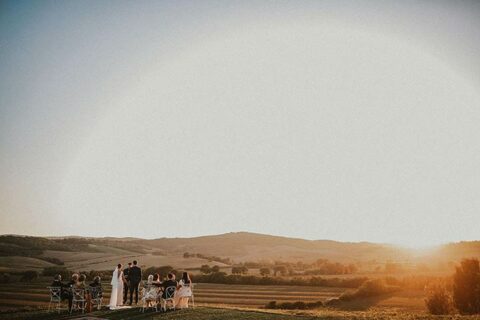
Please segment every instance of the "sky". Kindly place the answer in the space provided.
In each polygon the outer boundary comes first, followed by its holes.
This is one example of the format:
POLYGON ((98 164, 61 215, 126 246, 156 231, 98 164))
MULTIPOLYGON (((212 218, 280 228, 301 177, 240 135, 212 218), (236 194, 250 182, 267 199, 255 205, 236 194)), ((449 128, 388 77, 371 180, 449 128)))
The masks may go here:
POLYGON ((79 235, 83 236, 186 237, 241 231, 246 231, 311 239, 378 242, 417 246, 480 238, 480 1, 78 1, 0 1, 0 233, 48 236, 79 235))

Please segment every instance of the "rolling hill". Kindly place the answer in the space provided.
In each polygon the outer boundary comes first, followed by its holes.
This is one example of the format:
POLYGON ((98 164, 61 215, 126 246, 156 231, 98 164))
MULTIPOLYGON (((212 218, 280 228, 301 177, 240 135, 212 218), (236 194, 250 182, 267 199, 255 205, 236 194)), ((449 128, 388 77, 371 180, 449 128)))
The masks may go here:
POLYGON ((428 251, 417 251, 386 244, 380 244, 364 242, 354 243, 325 240, 308 240, 244 232, 188 238, 161 238, 157 239, 117 238, 50 237, 46 238, 11 235, 0 236, 0 270, 16 270, 37 269, 62 264, 69 268, 79 270, 110 270, 117 262, 137 259, 145 266, 169 265, 180 268, 194 268, 213 261, 221 267, 229 264, 250 261, 272 262, 278 260, 292 262, 311 262, 321 258, 339 262, 373 262, 384 263, 388 261, 416 263, 425 262, 444 262, 457 261, 465 257, 480 257, 480 241, 452 243, 434 248, 428 251), (184 258, 186 252, 196 255, 194 257, 184 258), (229 258, 230 262, 219 262, 229 258))

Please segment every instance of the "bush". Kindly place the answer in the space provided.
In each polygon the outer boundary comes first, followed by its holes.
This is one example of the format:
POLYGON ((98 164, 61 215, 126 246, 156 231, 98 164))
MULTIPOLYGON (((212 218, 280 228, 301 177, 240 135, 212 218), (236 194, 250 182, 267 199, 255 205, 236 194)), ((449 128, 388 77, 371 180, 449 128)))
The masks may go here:
POLYGON ((480 313, 480 267, 478 259, 463 259, 460 266, 456 267, 456 271, 454 275, 453 294, 453 300, 456 308, 463 314, 471 314, 480 313))
POLYGON ((4 273, 0 274, 0 283, 5 284, 10 282, 11 278, 10 274, 8 273, 4 273))
POLYGON ((300 301, 295 302, 291 303, 287 302, 283 303, 278 303, 275 301, 270 301, 265 307, 265 308, 270 309, 275 309, 296 310, 304 310, 318 308, 324 306, 323 302, 320 301, 307 303, 300 301))
POLYGON ((431 314, 436 315, 442 315, 451 313, 452 309, 452 301, 450 296, 447 292, 444 286, 437 285, 428 290, 427 295, 425 302, 427 308, 431 314))
POLYGON ((25 282, 32 281, 38 278, 39 275, 37 271, 29 270, 31 271, 26 271, 22 273, 20 280, 20 281, 25 282))

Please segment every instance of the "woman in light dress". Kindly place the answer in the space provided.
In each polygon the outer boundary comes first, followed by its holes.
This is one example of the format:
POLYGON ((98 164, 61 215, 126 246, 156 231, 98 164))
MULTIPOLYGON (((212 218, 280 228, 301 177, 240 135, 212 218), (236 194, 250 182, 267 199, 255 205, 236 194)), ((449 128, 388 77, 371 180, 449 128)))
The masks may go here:
POLYGON ((175 306, 178 308, 188 308, 188 302, 190 297, 192 297, 192 285, 193 285, 189 275, 187 272, 183 272, 182 279, 178 282, 178 286, 177 290, 175 294, 175 306))
POLYGON ((114 271, 112 277, 111 286, 112 284, 112 289, 109 306, 111 310, 122 308, 123 304, 123 297, 124 281, 126 281, 123 272, 122 268, 122 264, 118 264, 116 269, 114 271))
POLYGON ((142 298, 144 305, 146 308, 155 306, 157 302, 158 288, 155 282, 154 276, 153 275, 149 275, 147 279, 147 280, 146 284, 142 290, 142 294, 143 298, 142 298))

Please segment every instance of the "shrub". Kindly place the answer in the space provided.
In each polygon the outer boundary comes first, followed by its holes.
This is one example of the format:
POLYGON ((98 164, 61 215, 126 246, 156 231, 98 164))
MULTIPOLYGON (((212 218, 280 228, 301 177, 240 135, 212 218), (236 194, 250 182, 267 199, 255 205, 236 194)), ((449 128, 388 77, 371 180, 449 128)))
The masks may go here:
POLYGON ((27 282, 28 281, 32 281, 38 278, 39 275, 37 271, 29 270, 31 271, 26 271, 22 273, 20 280, 21 281, 27 282))
POLYGON ((0 283, 5 284, 5 283, 9 283, 11 279, 11 277, 9 273, 3 273, 1 274, 0 275, 0 283))
POLYGON ((287 302, 283 303, 278 303, 275 301, 270 301, 265 307, 265 308, 270 309, 275 309, 296 310, 304 310, 318 308, 324 306, 323 302, 320 301, 307 303, 300 301, 295 302, 291 303, 287 302))
POLYGON ((474 314, 480 312, 480 267, 478 259, 463 259, 460 266, 456 267, 456 271, 454 275, 453 292, 453 300, 456 308, 463 314, 474 314))
POLYGON ((428 290, 427 295, 425 302, 427 308, 431 314, 438 315, 442 315, 451 313, 452 309, 452 301, 450 296, 447 292, 444 286, 437 285, 428 290))

